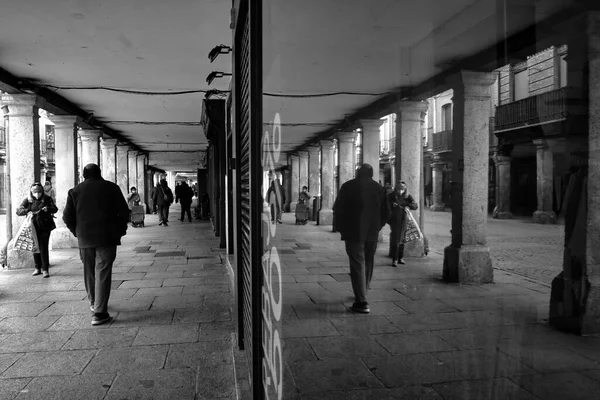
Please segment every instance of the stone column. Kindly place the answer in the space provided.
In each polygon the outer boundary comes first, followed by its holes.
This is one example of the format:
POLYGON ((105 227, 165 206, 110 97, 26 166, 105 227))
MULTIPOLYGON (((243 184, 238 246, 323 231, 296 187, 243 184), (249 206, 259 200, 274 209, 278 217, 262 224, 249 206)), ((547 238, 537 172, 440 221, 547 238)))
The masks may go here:
POLYGON ((102 134, 102 130, 90 129, 80 130, 79 135, 81 139, 82 148, 81 155, 81 175, 83 175, 83 169, 87 164, 92 163, 99 165, 99 139, 102 134))
MULTIPOLYGON (((301 191, 303 186, 308 186, 309 182, 308 171, 309 173, 308 164, 308 151, 298 151, 299 161, 299 190, 301 191)), ((310 193, 313 195, 315 193, 310 193)))
POLYGON ((146 205, 146 213, 152 213, 152 202, 151 195, 152 189, 154 186, 154 174, 152 170, 148 169, 146 169, 146 184, 144 196, 144 201, 146 205))
POLYGON ((300 190, 299 160, 299 156, 294 154, 289 155, 289 164, 291 169, 290 190, 290 211, 295 212, 300 190))
POLYGON ((541 224, 556 224, 556 215, 552 208, 553 204, 553 154, 546 141, 542 139, 533 141, 536 147, 537 173, 537 209, 533 215, 533 222, 541 224))
POLYGON ((445 211, 445 206, 443 200, 443 169, 445 164, 439 161, 439 156, 434 156, 434 162, 431 164, 432 168, 432 187, 433 191, 432 195, 433 199, 433 205, 429 208, 433 211, 445 211))
POLYGON ((333 221, 333 211, 332 209, 334 201, 334 142, 331 140, 320 140, 321 150, 321 181, 322 185, 321 190, 321 208, 319 212, 318 223, 320 225, 332 225, 333 221))
POLYGON ((58 209, 55 221, 57 228, 51 232, 51 245, 53 249, 60 249, 78 247, 77 240, 66 227, 62 219, 62 215, 67 199, 68 191, 77 185, 78 170, 77 165, 76 136, 76 132, 75 123, 78 117, 70 115, 55 115, 50 118, 55 125, 55 151, 56 181, 54 186, 56 195, 56 205, 58 209))
POLYGON ((146 156, 142 153, 137 155, 137 182, 136 186, 141 199, 146 204, 146 194, 145 196, 146 191, 145 176, 146 176, 145 169, 145 160, 146 156))
POLYGON ((287 168, 283 170, 283 175, 282 184, 284 192, 285 199, 285 203, 283 207, 284 212, 285 211, 290 211, 291 193, 291 171, 289 165, 287 168))
MULTIPOLYGON (((26 94, 3 94, 0 100, 4 111, 8 117, 8 125, 6 133, 9 145, 7 149, 7 162, 10 175, 10 205, 6 211, 12 218, 12 237, 15 237, 25 217, 16 217, 16 210, 29 195, 31 185, 38 180, 40 173, 40 152, 39 119, 38 109, 35 105, 37 96, 26 94)), ((26 251, 14 251, 14 260, 9 249, 9 267, 14 268, 25 268, 33 256, 26 251)))
POLYGON ((128 160, 128 176, 127 191, 124 193, 128 194, 131 187, 133 186, 137 186, 137 150, 135 150, 130 147, 127 154, 128 160))
POLYGON ((396 160, 394 159, 390 161, 391 184, 393 188, 394 187, 397 181, 396 168, 396 160))
POLYGON ((374 173, 373 178, 377 183, 380 179, 379 174, 380 128, 384 122, 384 120, 378 119, 364 119, 359 121, 362 126, 362 151, 363 163, 370 164, 373 168, 374 173))
MULTIPOLYGON (((400 154, 401 172, 399 180, 405 182, 409 192, 412 196, 417 204, 420 204, 421 192, 421 184, 422 130, 423 118, 428 106, 427 102, 415 101, 403 101, 398 104, 396 136, 402 135, 402 147, 396 150, 396 154, 400 154)), ((405 245, 405 255, 409 257, 420 257, 424 255, 423 240, 419 241, 411 241, 405 245)), ((419 224, 421 208, 410 211, 419 224)))
POLYGON ((338 132, 337 135, 338 142, 339 172, 339 186, 337 191, 346 182, 355 178, 355 163, 354 159, 356 150, 355 148, 355 144, 357 133, 350 131, 352 132, 338 132))
POLYGON ((83 167, 82 164, 81 160, 82 154, 82 142, 80 134, 81 128, 78 128, 76 135, 77 157, 77 183, 81 183, 83 181, 82 172, 83 167))
POLYGON ((443 274, 445 280, 455 282, 479 284, 493 282, 493 271, 489 248, 486 240, 489 152, 490 85, 494 82, 494 74, 469 71, 462 71, 453 77, 454 107, 453 123, 452 214, 452 244, 445 248, 443 274))
MULTIPOLYGON (((318 146, 308 146, 309 159, 308 162, 308 184, 309 192, 314 196, 321 196, 321 191, 320 156, 321 148, 318 146)), ((311 212, 309 216, 309 220, 316 220, 318 216, 314 213, 319 210, 312 210, 312 203, 311 206, 311 212)))
POLYGON ((102 138, 100 143, 101 155, 101 165, 102 175, 104 179, 111 182, 116 183, 116 149, 117 139, 102 138))
POLYGON ((116 183, 120 188, 125 198, 129 190, 128 189, 129 170, 128 165, 128 154, 129 146, 126 144, 118 144, 116 147, 116 183))
POLYGON ((497 189, 497 197, 498 203, 497 203, 493 213, 493 217, 499 219, 512 219, 514 215, 510 212, 511 198, 511 177, 510 166, 511 158, 512 157, 496 153, 494 156, 494 161, 496 165, 496 171, 497 181, 496 185, 497 189))

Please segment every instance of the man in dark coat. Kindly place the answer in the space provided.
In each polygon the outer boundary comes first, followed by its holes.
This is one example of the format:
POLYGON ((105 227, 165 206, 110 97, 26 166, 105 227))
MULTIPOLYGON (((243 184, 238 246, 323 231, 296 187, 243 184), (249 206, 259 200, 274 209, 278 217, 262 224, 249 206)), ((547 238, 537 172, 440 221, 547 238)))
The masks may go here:
POLYGON ((178 191, 176 188, 176 197, 175 202, 177 203, 179 201, 181 205, 181 215, 180 220, 182 223, 187 212, 188 221, 192 222, 191 212, 190 207, 191 206, 194 193, 193 191, 185 181, 178 185, 178 191))
POLYGON ((396 186, 393 192, 388 195, 388 198, 391 210, 391 216, 389 222, 391 230, 390 241, 390 251, 392 258, 392 266, 397 268, 396 260, 401 264, 406 264, 403 259, 404 249, 404 245, 403 238, 406 227, 406 213, 405 208, 407 207, 412 210, 416 210, 418 206, 413 197, 408 193, 406 183, 401 180, 396 186))
POLYGON ((345 241, 345 246, 349 259, 352 286, 355 297, 355 301, 351 308, 354 311, 364 313, 370 312, 367 300, 367 293, 372 276, 379 232, 389 218, 389 209, 384 188, 372 179, 373 175, 373 168, 368 164, 362 164, 357 173, 356 178, 346 182, 341 186, 333 207, 337 231, 341 232, 341 239, 345 241))
POLYGON ((108 322, 112 319, 107 310, 108 302, 110 294, 113 263, 116 257, 117 245, 121 244, 121 237, 125 235, 128 226, 129 210, 128 205, 118 185, 103 179, 98 164, 89 164, 84 167, 83 173, 84 181, 73 188, 69 190, 66 205, 63 212, 63 220, 70 231, 77 237, 80 256, 83 265, 85 286, 93 314, 92 325, 98 325, 108 322))
POLYGON ((156 187, 154 195, 153 200, 157 205, 158 209, 159 225, 168 226, 169 207, 173 202, 173 194, 171 190, 168 186, 166 179, 163 174, 159 183, 156 187))

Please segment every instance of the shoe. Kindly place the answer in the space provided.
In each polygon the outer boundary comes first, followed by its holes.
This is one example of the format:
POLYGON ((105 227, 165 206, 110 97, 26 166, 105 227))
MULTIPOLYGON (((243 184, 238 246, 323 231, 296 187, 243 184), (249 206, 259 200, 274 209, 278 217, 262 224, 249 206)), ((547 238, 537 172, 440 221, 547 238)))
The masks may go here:
POLYGON ((364 302, 356 302, 351 306, 351 310, 356 312, 363 313, 369 313, 370 311, 370 309, 368 307, 368 303, 364 302))
POLYGON ((43 272, 43 277, 45 278, 49 278, 50 276, 48 271, 46 270, 44 271, 43 272))
POLYGON ((112 317, 107 313, 95 313, 93 317, 92 316, 92 320, 91 324, 94 325, 100 325, 108 322, 111 321, 112 317))
POLYGON ((32 274, 32 276, 36 276, 41 274, 41 270, 38 268, 36 268, 32 274))
POLYGON ((95 313, 95 309, 93 305, 90 305, 90 311, 93 313, 95 313))
POLYGON ((395 260, 393 260, 391 266, 393 267, 397 267, 397 264, 395 260))
POLYGON ((405 264, 405 261, 402 259, 401 259, 397 262, 400 264, 405 264))
POLYGON ((193 221, 191 219, 187 221, 191 223, 193 221))
POLYGON ((161 220, 159 223, 159 226, 163 225, 163 223, 161 220))
POLYGON ((278 218, 277 223, 282 224, 282 220, 280 218, 279 220, 278 218))
POLYGON ((168 226, 168 223, 165 222, 163 225, 164 226, 168 226))

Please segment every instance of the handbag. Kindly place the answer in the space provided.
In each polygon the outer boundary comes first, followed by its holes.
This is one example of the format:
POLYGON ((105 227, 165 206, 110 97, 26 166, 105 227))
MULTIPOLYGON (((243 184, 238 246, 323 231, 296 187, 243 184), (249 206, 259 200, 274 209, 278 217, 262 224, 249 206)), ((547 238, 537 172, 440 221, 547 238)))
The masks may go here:
POLYGON ((30 251, 34 253, 40 253, 36 230, 34 225, 32 221, 33 215, 29 214, 19 229, 14 242, 13 248, 17 250, 23 250, 30 251))
POLYGON ((407 243, 414 240, 420 240, 424 237, 417 223, 409 209, 406 206, 404 210, 405 212, 405 220, 406 226, 402 240, 403 243, 407 243))

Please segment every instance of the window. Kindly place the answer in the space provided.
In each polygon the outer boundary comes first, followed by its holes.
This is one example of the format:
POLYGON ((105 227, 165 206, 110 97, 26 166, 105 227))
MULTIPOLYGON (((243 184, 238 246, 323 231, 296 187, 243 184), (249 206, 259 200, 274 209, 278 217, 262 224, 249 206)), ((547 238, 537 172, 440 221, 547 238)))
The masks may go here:
POLYGON ((450 103, 443 105, 441 111, 441 131, 453 130, 452 129, 452 105, 453 104, 450 103))
POLYGON ((525 98, 529 96, 529 90, 528 71, 526 68, 525 70, 518 72, 514 74, 514 102, 525 98))
POLYGON ((559 79, 559 86, 560 88, 568 86, 567 85, 567 68, 568 68, 567 64, 566 55, 564 55, 560 57, 559 70, 560 74, 559 79))

